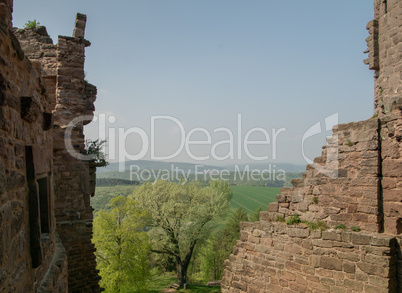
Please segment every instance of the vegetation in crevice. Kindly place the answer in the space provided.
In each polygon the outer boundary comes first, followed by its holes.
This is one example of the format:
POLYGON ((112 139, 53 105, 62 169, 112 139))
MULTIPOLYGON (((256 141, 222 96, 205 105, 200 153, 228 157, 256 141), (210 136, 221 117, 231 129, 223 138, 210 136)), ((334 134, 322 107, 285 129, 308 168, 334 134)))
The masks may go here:
POLYGON ((278 215, 276 218, 276 222, 286 222, 285 217, 281 216, 278 215))
POLYGON ((98 167, 105 167, 110 164, 106 161, 105 153, 104 155, 103 149, 106 143, 106 140, 103 140, 99 139, 93 140, 87 139, 85 142, 85 154, 91 156, 91 163, 92 163, 98 167))
POLYGON ((339 229, 346 230, 346 226, 345 225, 341 223, 342 224, 338 224, 333 228, 335 229, 339 229))
POLYGON ((28 20, 24 25, 24 29, 37 29, 35 28, 41 24, 35 19, 33 20, 28 20))
POLYGON ((287 225, 291 225, 298 224, 302 222, 299 216, 300 215, 295 214, 297 215, 294 215, 290 217, 289 218, 286 222, 287 225))

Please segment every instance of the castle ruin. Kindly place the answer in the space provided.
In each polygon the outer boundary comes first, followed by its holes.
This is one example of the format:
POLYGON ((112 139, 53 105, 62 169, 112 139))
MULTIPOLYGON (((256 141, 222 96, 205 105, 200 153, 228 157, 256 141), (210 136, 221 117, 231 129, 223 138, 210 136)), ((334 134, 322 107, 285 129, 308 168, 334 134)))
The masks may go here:
MULTIPOLYGON (((375 19, 367 25, 369 33, 367 40, 369 58, 364 61, 374 72, 375 84, 374 115, 371 119, 336 126, 322 153, 307 170, 301 179, 292 180, 294 187, 282 189, 277 201, 270 204, 267 212, 262 212, 259 223, 241 223, 241 237, 228 260, 222 285, 223 292, 402 292, 402 256, 400 247, 402 242, 402 86, 401 82, 402 62, 402 2, 398 0, 375 0, 375 19), (303 222, 289 225, 281 221, 290 219, 297 214, 303 222), (328 230, 315 229, 313 225, 328 225, 328 230), (333 229, 343 225, 347 229, 333 229)), ((86 16, 78 13, 72 37, 59 36, 56 46, 43 27, 32 29, 12 29, 13 0, 0 0, 0 287, 0 292, 100 292, 92 239, 92 210, 89 200, 95 189, 95 165, 72 157, 67 150, 65 136, 72 140, 72 146, 77 152, 84 153, 83 126, 92 120, 97 88, 85 81, 84 71, 85 49, 91 43, 85 39, 86 16), (71 127, 67 126, 73 119, 82 116, 87 117, 71 127)))
POLYGON ((60 36, 56 45, 48 35, 45 27, 39 26, 35 28, 19 29, 12 28, 13 0, 0 0, 0 204, 0 292, 100 292, 99 279, 94 253, 95 249, 91 242, 93 211, 90 205, 90 197, 95 192, 95 165, 90 162, 73 158, 67 150, 65 137, 69 138, 72 148, 78 153, 85 153, 85 139, 82 128, 92 120, 96 95, 96 87, 87 82, 84 75, 85 49, 91 43, 85 39, 86 16, 78 13, 72 37, 60 36), (82 116, 86 117, 72 126, 68 125, 73 119, 82 116))
POLYGON ((277 202, 269 204, 267 211, 261 213, 259 223, 241 223, 241 238, 234 247, 233 253, 225 263, 226 267, 222 284, 222 292, 376 292, 402 292, 402 147, 402 2, 398 0, 375 0, 375 19, 368 23, 369 36, 367 40, 369 58, 364 61, 374 73, 375 83, 374 116, 368 120, 338 125, 333 128, 333 134, 319 157, 307 169, 302 178, 292 180, 293 188, 283 188, 277 198, 277 202), (329 226, 323 231, 316 226, 329 226), (302 220, 299 224, 296 215, 302 220))

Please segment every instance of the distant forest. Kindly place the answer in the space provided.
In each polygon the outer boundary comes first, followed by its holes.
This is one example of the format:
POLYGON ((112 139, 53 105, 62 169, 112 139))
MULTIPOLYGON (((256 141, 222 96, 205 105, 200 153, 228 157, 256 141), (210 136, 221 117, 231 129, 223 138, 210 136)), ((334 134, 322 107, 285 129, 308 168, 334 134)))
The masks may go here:
POLYGON ((100 187, 101 186, 109 186, 126 185, 138 185, 141 183, 138 181, 133 181, 124 179, 110 178, 97 178, 96 181, 96 186, 100 187))

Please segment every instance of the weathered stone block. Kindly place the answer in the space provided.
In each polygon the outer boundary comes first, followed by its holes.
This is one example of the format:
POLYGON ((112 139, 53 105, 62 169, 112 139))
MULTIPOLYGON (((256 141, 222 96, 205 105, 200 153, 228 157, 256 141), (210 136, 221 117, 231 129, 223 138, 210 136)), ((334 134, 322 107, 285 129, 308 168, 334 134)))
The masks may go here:
POLYGON ((402 222, 399 217, 390 217, 388 216, 384 218, 384 229, 386 233, 397 234, 398 234, 402 233, 402 222))
POLYGON ((397 217, 402 218, 402 203, 400 202, 384 202, 384 211, 385 215, 392 217, 397 217))
POLYGON ((347 261, 343 261, 343 270, 344 272, 354 274, 356 270, 356 264, 353 262, 347 261))
POLYGON ((281 194, 277 195, 277 202, 279 203, 283 203, 288 202, 288 199, 286 195, 282 194, 283 190, 282 188, 281 190, 281 194))
POLYGON ((345 279, 344 281, 344 285, 347 289, 348 288, 355 290, 359 292, 362 292, 364 287, 362 282, 352 280, 348 279, 345 279))
POLYGON ((395 189, 390 190, 388 189, 384 189, 383 192, 383 197, 384 201, 389 202, 402 202, 402 190, 401 188, 397 188, 395 189))
POLYGON ((356 245, 369 245, 372 239, 370 235, 366 235, 357 233, 352 233, 351 236, 351 242, 356 245))
POLYGON ((385 191, 385 190, 390 189, 396 188, 397 184, 397 180, 396 178, 392 178, 386 177, 388 178, 383 178, 382 183, 383 189, 384 187, 384 193, 385 191))
POLYGON ((303 187, 304 185, 304 179, 300 178, 295 178, 291 180, 291 184, 296 188, 299 187, 303 187))
POLYGON ((402 159, 387 159, 383 161, 383 176, 386 177, 400 177, 402 173, 402 159))
POLYGON ((342 239, 341 234, 334 230, 330 231, 323 231, 322 234, 322 239, 325 240, 341 241, 342 239))
POLYGON ((320 267, 330 270, 342 271, 342 264, 343 264, 342 260, 337 258, 333 257, 322 256, 319 263, 320 267))
POLYGON ((296 228, 288 228, 286 229, 286 233, 291 237, 305 238, 309 236, 310 234, 310 230, 308 228, 304 228, 298 227, 296 228))
POLYGON ((278 212, 278 208, 279 208, 278 202, 273 202, 269 204, 268 207, 268 211, 271 212, 278 212))
POLYGON ((379 266, 376 264, 372 264, 364 262, 359 262, 358 264, 357 262, 357 267, 363 271, 364 272, 370 275, 376 275, 382 277, 387 277, 388 271, 388 270, 383 267, 379 266))

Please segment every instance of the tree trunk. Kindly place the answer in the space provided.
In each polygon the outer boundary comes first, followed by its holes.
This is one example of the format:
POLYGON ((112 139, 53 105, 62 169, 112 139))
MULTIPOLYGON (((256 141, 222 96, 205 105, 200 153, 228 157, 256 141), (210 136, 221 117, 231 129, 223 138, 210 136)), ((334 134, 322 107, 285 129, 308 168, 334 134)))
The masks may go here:
POLYGON ((181 288, 186 282, 187 284, 187 273, 190 262, 196 243, 196 241, 192 242, 183 261, 180 257, 176 257, 176 266, 178 283, 181 288))
POLYGON ((181 260, 180 258, 176 258, 176 266, 178 285, 182 288, 184 284, 187 283, 187 270, 188 266, 185 266, 181 260))

